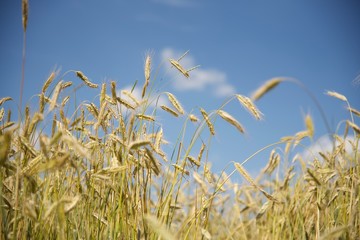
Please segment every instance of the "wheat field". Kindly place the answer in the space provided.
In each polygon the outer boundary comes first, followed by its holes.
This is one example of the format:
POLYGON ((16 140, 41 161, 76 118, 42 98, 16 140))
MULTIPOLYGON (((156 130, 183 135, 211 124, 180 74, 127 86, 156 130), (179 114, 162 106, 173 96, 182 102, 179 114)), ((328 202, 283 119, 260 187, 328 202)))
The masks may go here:
MULTIPOLYGON (((359 144, 360 128, 358 124, 360 115, 359 110, 353 108, 345 96, 334 91, 328 91, 327 95, 347 104, 348 117, 332 135, 333 147, 331 151, 310 153, 306 159, 295 151, 297 146, 314 137, 314 125, 310 114, 304 117, 305 129, 290 136, 285 136, 276 143, 271 143, 242 162, 232 162, 232 173, 213 174, 208 157, 209 146, 202 136, 207 135, 209 140, 222 130, 216 128, 215 120, 227 122, 229 128, 237 129, 239 134, 245 134, 245 126, 230 113, 225 110, 228 103, 235 101, 240 102, 239 111, 247 110, 255 121, 262 120, 262 115, 255 102, 284 81, 295 82, 294 79, 274 78, 265 83, 251 97, 235 94, 217 109, 209 110, 199 107, 187 112, 175 94, 169 92, 157 93, 153 87, 157 77, 152 75, 152 56, 147 55, 143 71, 144 77, 141 98, 136 97, 131 91, 118 91, 116 82, 97 84, 90 81, 85 72, 72 70, 61 74, 54 70, 46 80, 36 96, 39 104, 32 106, 26 105, 19 119, 12 119, 12 113, 18 111, 9 107, 12 100, 11 96, 0 96, 0 171, 1 239, 336 239, 360 239, 360 187, 359 144), (158 120, 159 112, 183 120, 184 124, 172 152, 165 151, 167 129, 163 129, 158 120), (267 164, 255 178, 250 175, 244 164, 264 149, 270 150, 267 164), (87 101, 71 105, 79 85, 83 88, 95 88, 98 92, 93 102, 87 101), (167 96, 170 104, 151 107, 161 95, 167 96), (189 121, 196 125, 196 132, 186 132, 186 125, 189 121), (241 184, 231 181, 235 174, 246 180, 241 184), (64 76, 75 77, 75 81, 63 81, 64 76), (186 134, 190 135, 190 143, 181 136, 186 134), (286 168, 280 166, 283 161, 290 162, 286 168), (301 168, 295 169, 297 163, 301 168)), ((192 73, 184 69, 179 61, 168 59, 169 63, 187 79, 192 73)), ((25 35, 27 18, 27 1, 23 1, 23 24, 25 35)))

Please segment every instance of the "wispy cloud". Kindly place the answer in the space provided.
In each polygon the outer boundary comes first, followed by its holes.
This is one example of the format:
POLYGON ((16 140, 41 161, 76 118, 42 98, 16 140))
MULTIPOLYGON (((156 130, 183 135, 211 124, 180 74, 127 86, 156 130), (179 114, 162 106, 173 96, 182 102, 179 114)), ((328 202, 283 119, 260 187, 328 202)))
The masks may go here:
MULTIPOLYGON (((213 95, 217 97, 224 97, 229 96, 235 93, 236 91, 235 87, 228 83, 226 74, 220 70, 209 68, 204 68, 200 67, 195 70, 190 72, 190 78, 186 78, 174 68, 170 69, 170 74, 173 79, 172 81, 173 87, 177 90, 181 91, 190 90, 202 91, 209 88, 213 95)), ((161 57, 163 61, 168 62, 169 58, 175 59, 179 58, 183 53, 180 52, 171 48, 166 48, 161 51, 161 57)), ((189 52, 180 62, 185 69, 189 69, 197 65, 195 60, 189 52)))

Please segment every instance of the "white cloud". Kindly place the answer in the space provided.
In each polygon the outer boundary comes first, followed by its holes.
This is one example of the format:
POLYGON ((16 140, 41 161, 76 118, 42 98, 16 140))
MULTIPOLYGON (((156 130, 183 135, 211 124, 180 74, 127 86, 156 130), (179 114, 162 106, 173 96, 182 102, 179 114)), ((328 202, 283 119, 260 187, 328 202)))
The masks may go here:
MULTIPOLYGON (((227 77, 225 73, 216 69, 208 68, 202 68, 200 67, 190 72, 190 77, 186 78, 176 69, 172 67, 170 70, 170 75, 173 79, 171 80, 174 88, 179 91, 190 90, 204 91, 206 88, 210 88, 213 94, 218 97, 224 97, 232 95, 236 92, 235 88, 227 82, 227 77)), ((184 54, 171 48, 166 48, 161 51, 161 57, 163 61, 168 62, 168 58, 177 59, 184 54)), ((197 65, 195 59, 188 53, 180 62, 185 69, 189 69, 197 65)))
MULTIPOLYGON (((320 137, 318 140, 305 150, 304 150, 302 154, 303 159, 313 159, 314 156, 320 159, 322 159, 320 155, 319 156, 319 152, 325 153, 329 153, 333 152, 333 140, 327 135, 320 137)), ((348 136, 345 140, 345 150, 348 154, 352 154, 354 152, 352 147, 350 143, 348 142, 354 142, 355 140, 354 136, 348 136)), ((336 146, 340 145, 339 141, 336 141, 336 146)), ((360 149, 360 145, 358 149, 359 151, 360 149)))

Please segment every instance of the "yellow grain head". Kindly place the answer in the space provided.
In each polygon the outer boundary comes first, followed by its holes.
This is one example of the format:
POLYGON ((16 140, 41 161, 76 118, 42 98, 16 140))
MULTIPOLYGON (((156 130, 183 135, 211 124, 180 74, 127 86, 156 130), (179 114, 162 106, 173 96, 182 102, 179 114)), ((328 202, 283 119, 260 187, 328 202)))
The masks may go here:
POLYGON ((23 29, 25 33, 27 28, 28 14, 28 0, 22 0, 22 19, 23 29))
POLYGON ((204 109, 200 108, 200 111, 209 129, 211 134, 214 135, 215 135, 215 132, 214 127, 209 118, 208 115, 204 109))
POLYGON ((285 78, 281 78, 277 77, 279 78, 273 78, 267 81, 261 86, 256 90, 254 92, 251 97, 252 100, 255 101, 259 100, 260 98, 274 88, 280 83, 285 80, 285 78))
POLYGON ((263 115, 258 109, 255 104, 251 101, 251 99, 245 96, 238 94, 236 96, 238 100, 243 106, 244 107, 249 111, 252 116, 254 116, 257 120, 261 120, 263 115))

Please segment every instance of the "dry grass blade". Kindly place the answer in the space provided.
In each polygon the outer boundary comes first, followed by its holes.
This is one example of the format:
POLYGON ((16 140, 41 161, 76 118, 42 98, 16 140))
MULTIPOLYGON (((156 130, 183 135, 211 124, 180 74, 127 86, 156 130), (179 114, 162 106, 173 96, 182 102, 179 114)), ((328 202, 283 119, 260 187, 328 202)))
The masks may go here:
POLYGON ((209 129, 211 134, 214 135, 215 135, 215 132, 214 127, 209 118, 207 113, 206 112, 203 108, 200 108, 200 111, 209 129))
POLYGON ((245 96, 238 94, 236 96, 238 100, 251 114, 253 116, 258 120, 262 119, 262 114, 258 109, 255 104, 251 101, 251 99, 245 96))
POLYGON ((184 111, 180 103, 173 94, 172 94, 168 92, 166 93, 167 95, 169 100, 176 109, 180 114, 184 114, 184 111))
POLYGON ((89 79, 80 71, 76 71, 76 74, 88 87, 93 88, 97 88, 98 86, 98 84, 95 84, 89 81, 89 79))
POLYGON ((342 101, 347 102, 347 98, 345 96, 334 91, 328 91, 325 93, 329 96, 334 97, 342 101))
POLYGON ((242 176, 254 187, 260 191, 264 194, 266 198, 274 202, 279 203, 279 201, 278 200, 268 193, 255 183, 255 182, 250 176, 247 172, 242 166, 242 165, 238 163, 234 163, 235 167, 242 176))
POLYGON ((284 78, 273 78, 267 81, 252 94, 251 98, 253 101, 257 101, 258 100, 264 95, 274 88, 280 83, 286 79, 284 78))
POLYGON ((10 97, 3 97, 5 98, 1 98, 0 101, 0 106, 7 101, 12 100, 12 98, 10 97))
POLYGON ((238 121, 232 116, 228 113, 222 110, 218 110, 217 112, 219 116, 220 116, 226 121, 237 128, 241 133, 244 133, 244 129, 238 121))
POLYGON ((171 114, 176 117, 180 116, 179 115, 176 111, 164 105, 159 106, 165 111, 171 114))

